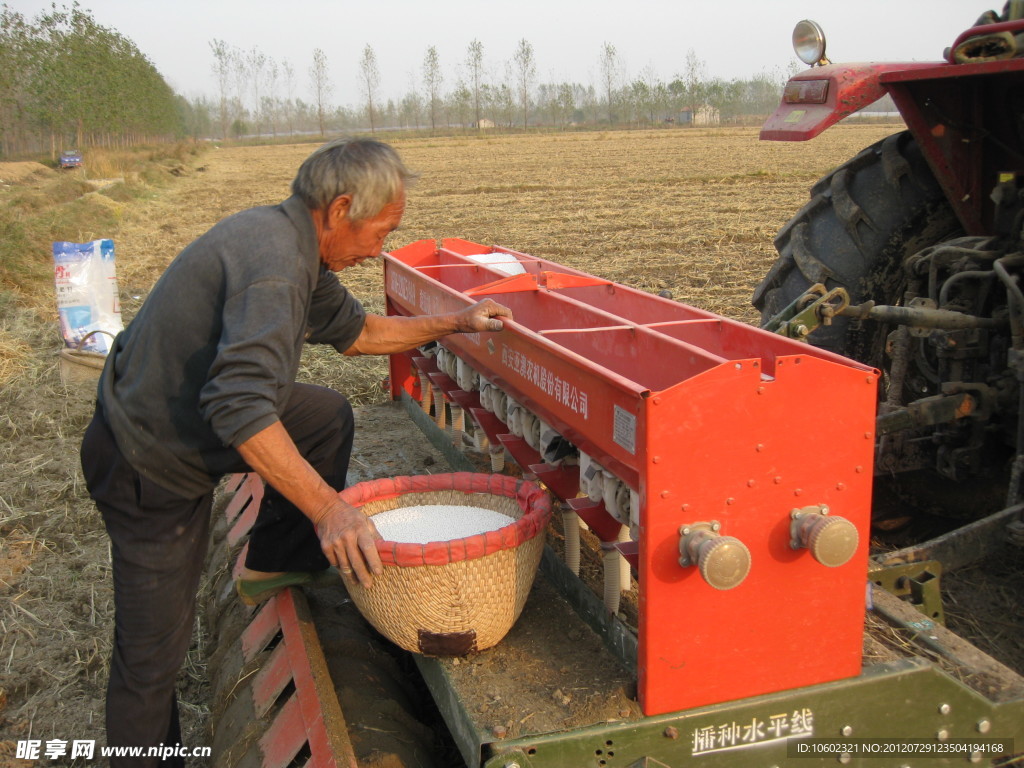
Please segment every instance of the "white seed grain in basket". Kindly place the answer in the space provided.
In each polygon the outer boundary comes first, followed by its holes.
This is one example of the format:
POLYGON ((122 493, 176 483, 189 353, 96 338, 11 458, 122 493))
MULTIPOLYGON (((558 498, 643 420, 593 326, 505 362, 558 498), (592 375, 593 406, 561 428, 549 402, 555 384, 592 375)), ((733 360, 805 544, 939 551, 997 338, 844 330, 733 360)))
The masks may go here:
POLYGON ((424 544, 437 541, 448 541, 481 534, 502 528, 516 521, 512 517, 489 509, 467 506, 437 504, 405 507, 380 512, 372 516, 372 520, 378 531, 385 540, 401 543, 413 543, 424 544))

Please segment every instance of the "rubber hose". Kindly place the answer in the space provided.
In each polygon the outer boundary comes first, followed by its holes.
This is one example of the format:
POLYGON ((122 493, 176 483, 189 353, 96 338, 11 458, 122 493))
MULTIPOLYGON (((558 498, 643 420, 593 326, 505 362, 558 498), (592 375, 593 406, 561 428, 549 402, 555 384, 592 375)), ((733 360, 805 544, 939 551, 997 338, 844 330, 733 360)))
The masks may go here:
POLYGON ((604 574, 604 602, 606 610, 613 615, 618 612, 621 595, 621 585, 620 568, 621 556, 611 543, 602 542, 604 574))
POLYGON ((491 463, 491 470, 495 473, 499 473, 503 471, 505 464, 505 454, 504 447, 499 445, 492 445, 489 450, 489 454, 491 463))
POLYGON ((450 406, 451 413, 452 435, 452 441, 454 446, 461 449, 463 441, 461 436, 465 431, 465 417, 463 407, 453 402, 450 406))
MULTIPOLYGON (((620 587, 621 591, 629 591, 632 587, 632 580, 631 567, 625 557, 620 554, 620 587)), ((623 525, 620 529, 617 539, 619 543, 631 541, 630 528, 628 525, 623 525)))
POLYGON ((446 411, 444 398, 439 387, 432 387, 435 412, 435 422, 438 427, 443 430, 446 428, 446 411))
POLYGON ((426 372, 420 371, 419 376, 421 399, 421 407, 423 412, 428 415, 430 414, 432 398, 432 387, 426 372))
POLYGON ((566 566, 575 575, 579 576, 580 558, 580 519, 574 510, 569 509, 562 513, 565 548, 564 558, 566 566))

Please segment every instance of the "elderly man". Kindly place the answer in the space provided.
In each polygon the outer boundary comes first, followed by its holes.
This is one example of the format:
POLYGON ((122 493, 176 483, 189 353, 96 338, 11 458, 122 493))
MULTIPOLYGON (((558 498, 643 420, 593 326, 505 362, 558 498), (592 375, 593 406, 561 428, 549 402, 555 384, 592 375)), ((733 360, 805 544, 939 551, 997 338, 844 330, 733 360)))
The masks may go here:
MULTIPOLYGON (((115 601, 115 642, 107 698, 108 745, 131 747, 180 744, 174 681, 190 642, 198 581, 206 549, 213 488, 223 474, 254 469, 268 484, 250 540, 245 573, 237 588, 243 599, 253 603, 290 584, 304 583, 331 566, 369 586, 381 568, 372 523, 337 497, 345 482, 353 432, 352 410, 343 396, 326 388, 294 383, 305 342, 330 344, 345 355, 386 354, 413 348, 451 333, 498 331, 509 311, 488 299, 454 314, 405 318, 367 314, 332 273, 380 255, 385 237, 400 225, 407 187, 413 178, 393 149, 373 140, 339 140, 321 147, 302 164, 292 185, 292 196, 279 205, 252 209, 227 218, 183 250, 162 275, 132 323, 116 340, 101 378, 96 412, 82 443, 82 462, 88 488, 101 513, 112 542, 115 601)), ((157 762, 134 759, 124 764, 145 765, 157 762)))

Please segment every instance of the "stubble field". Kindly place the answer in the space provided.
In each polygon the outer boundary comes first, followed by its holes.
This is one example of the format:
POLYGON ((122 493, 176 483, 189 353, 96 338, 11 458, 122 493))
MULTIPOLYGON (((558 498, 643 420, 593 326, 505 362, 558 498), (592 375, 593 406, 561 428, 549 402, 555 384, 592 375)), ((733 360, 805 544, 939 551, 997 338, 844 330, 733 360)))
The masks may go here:
MULTIPOLYGON (((386 244, 391 249, 418 239, 456 237, 512 248, 654 292, 668 290, 680 301, 751 323, 758 319, 749 302, 751 291, 774 260, 773 235, 806 200, 808 187, 823 174, 899 126, 839 126, 810 143, 759 143, 755 129, 735 128, 395 140, 394 144, 421 178, 409 195, 405 222, 386 244)), ((5 324, 5 338, 15 338, 24 357, 21 375, 3 384, 0 424, 0 722, 0 767, 13 756, 14 741, 25 739, 102 739, 103 692, 112 631, 112 602, 106 537, 80 478, 76 448, 91 412, 91 386, 62 387, 57 368, 58 331, 55 316, 40 323, 5 324)), ((293 146, 211 149, 172 186, 150 199, 119 205, 119 231, 89 234, 115 238, 124 318, 129 320, 160 273, 180 249, 220 219, 241 209, 283 200, 295 170, 313 146, 293 146)), ((383 399, 384 361, 346 359, 308 353, 303 377, 339 388, 358 403, 383 399)), ((203 667, 208 642, 199 631, 181 680, 189 745, 208 743, 202 731, 206 708, 203 667)), ((380 266, 369 262, 340 276, 373 312, 382 310, 380 266)), ((65 239, 88 239, 70 231, 65 239)))

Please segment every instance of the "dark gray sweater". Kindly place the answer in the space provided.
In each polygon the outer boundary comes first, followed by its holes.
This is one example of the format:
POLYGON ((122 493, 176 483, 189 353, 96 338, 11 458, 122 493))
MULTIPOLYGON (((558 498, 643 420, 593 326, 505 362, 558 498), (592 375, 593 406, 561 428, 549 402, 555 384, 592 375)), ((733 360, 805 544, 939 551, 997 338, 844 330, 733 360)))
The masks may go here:
POLYGON ((320 262, 312 217, 303 203, 293 196, 279 205, 251 209, 225 219, 187 247, 170 263, 134 319, 115 341, 99 384, 99 398, 121 451, 137 471, 166 488, 191 499, 210 491, 222 474, 237 469, 238 457, 233 448, 277 420, 295 379, 304 342, 331 344, 341 352, 351 346, 363 328, 366 315, 361 305, 320 262))

